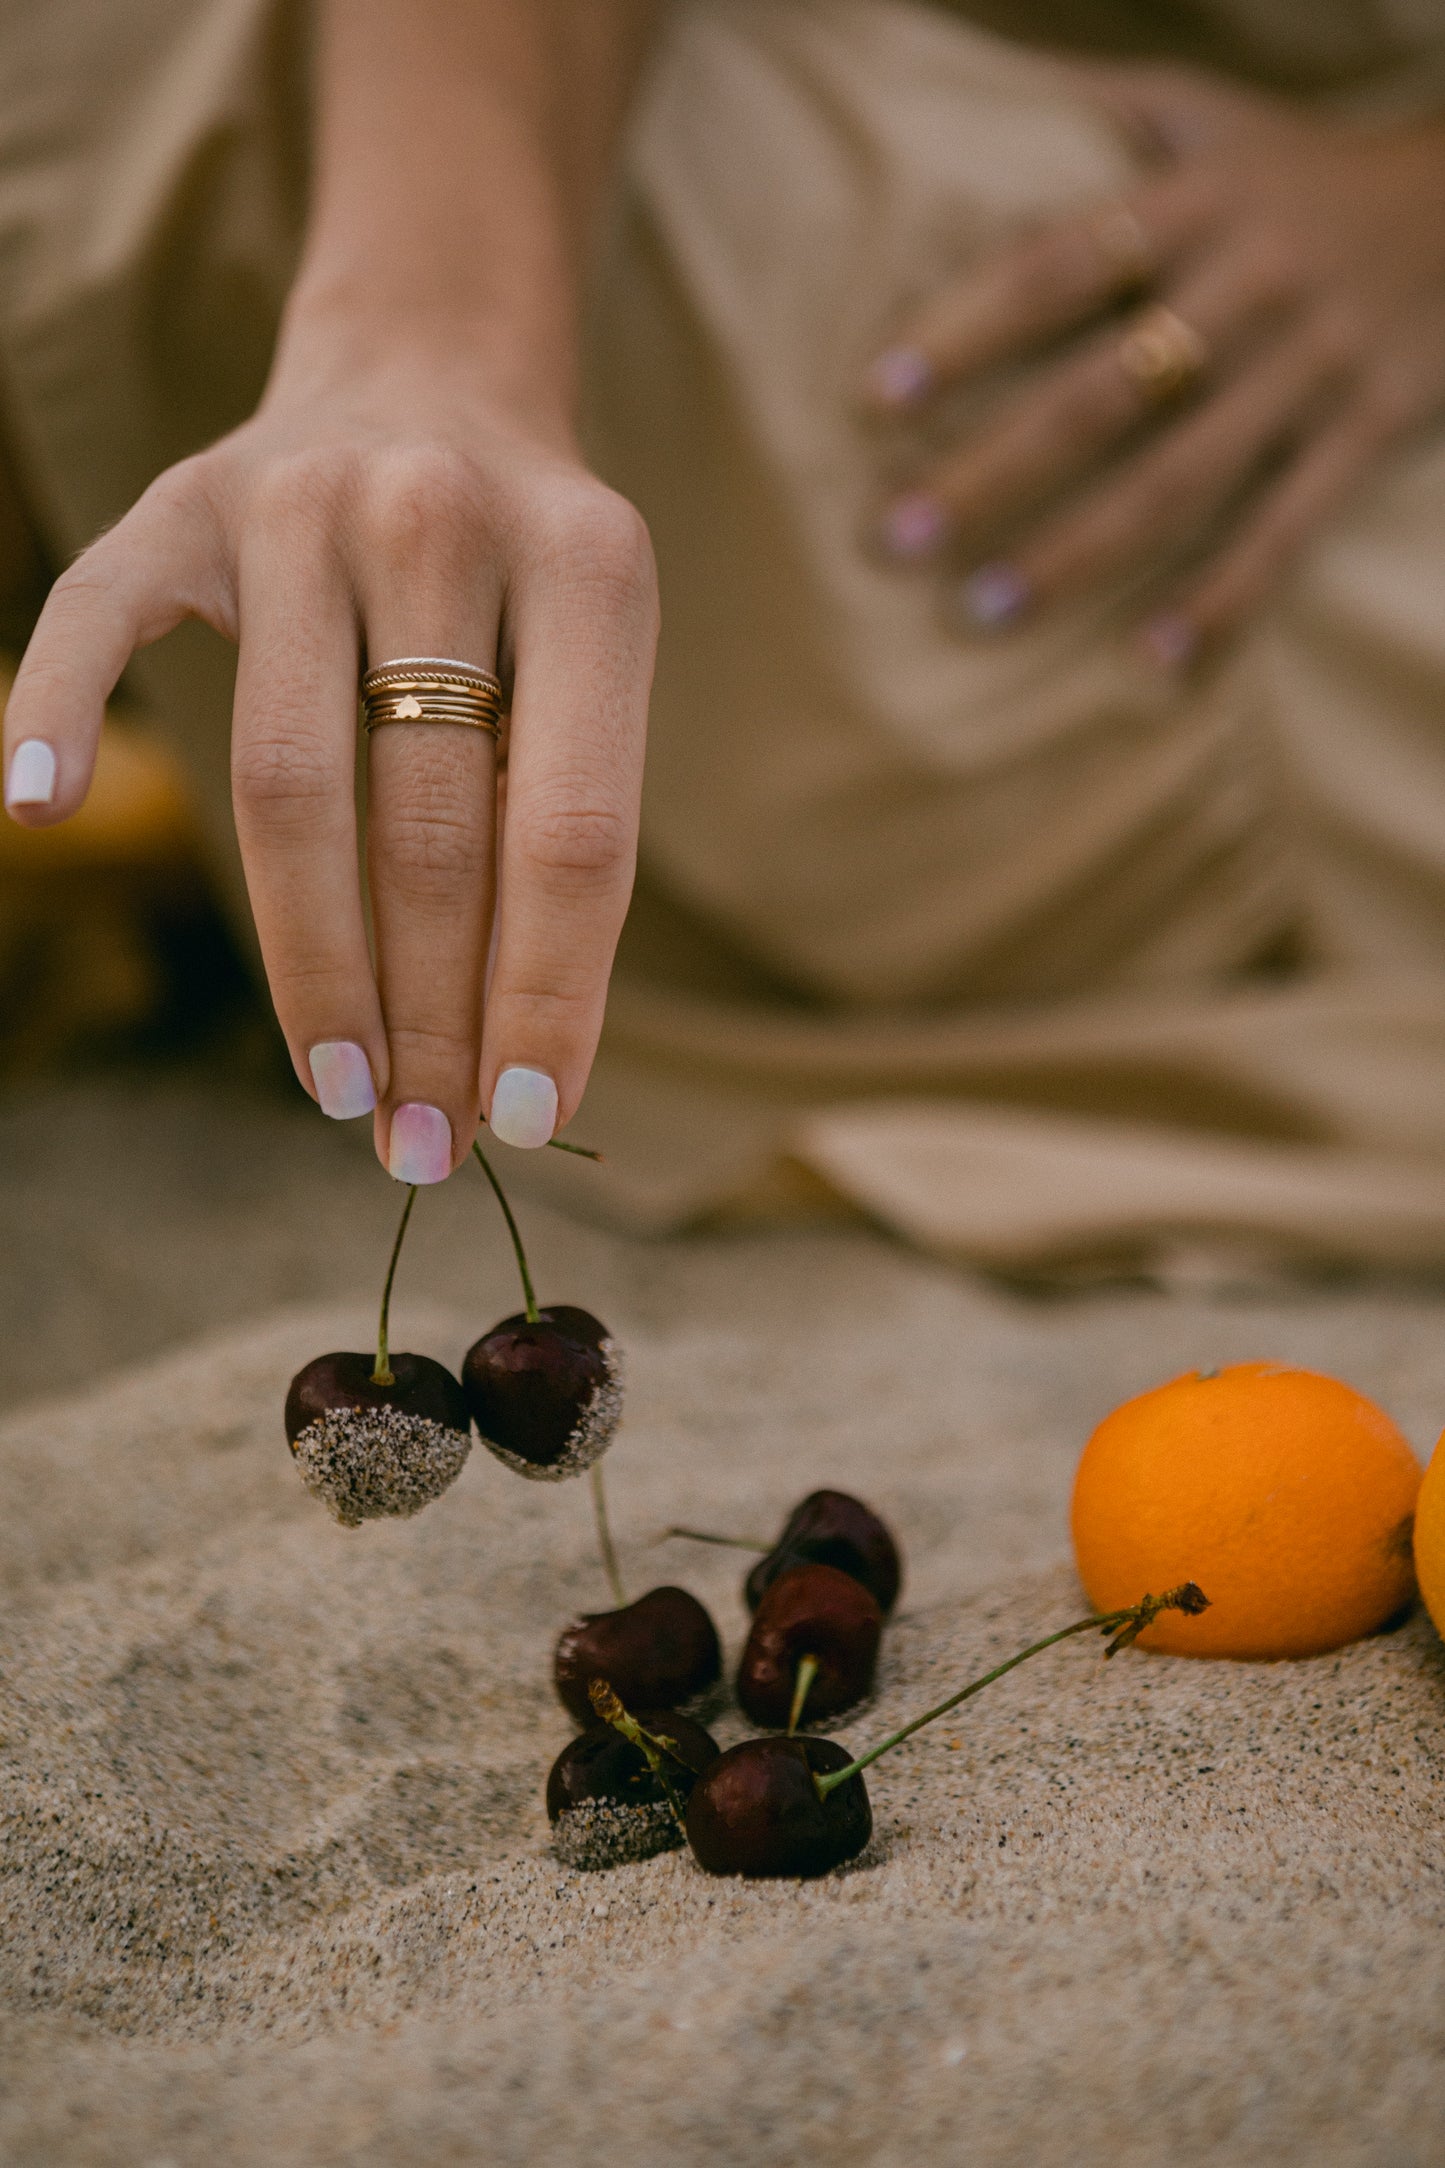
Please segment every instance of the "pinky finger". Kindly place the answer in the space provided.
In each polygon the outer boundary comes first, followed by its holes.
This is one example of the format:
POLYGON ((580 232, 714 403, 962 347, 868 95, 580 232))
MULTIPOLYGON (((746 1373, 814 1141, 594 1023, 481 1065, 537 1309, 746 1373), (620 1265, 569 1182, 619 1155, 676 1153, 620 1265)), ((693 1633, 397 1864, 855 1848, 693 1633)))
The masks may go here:
POLYGON ((1311 443, 1257 502, 1225 548, 1172 604, 1142 627, 1142 643, 1153 662, 1176 669, 1190 663, 1200 649, 1232 633, 1278 586, 1293 562, 1362 475, 1395 429, 1361 403, 1348 409, 1311 443))

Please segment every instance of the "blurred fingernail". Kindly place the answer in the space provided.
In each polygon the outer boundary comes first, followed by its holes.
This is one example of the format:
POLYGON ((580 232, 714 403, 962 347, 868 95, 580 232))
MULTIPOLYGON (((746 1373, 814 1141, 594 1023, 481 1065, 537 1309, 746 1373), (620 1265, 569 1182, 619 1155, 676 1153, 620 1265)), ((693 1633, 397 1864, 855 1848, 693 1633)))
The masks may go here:
POLYGON ((866 381, 868 391, 875 400, 884 406, 901 407, 913 404, 930 389, 933 379, 932 368, 925 354, 915 347, 900 345, 884 351, 871 366, 866 381))
POLYGON ((356 1118, 373 1110, 376 1104, 376 1094, 368 1060, 360 1044, 343 1041, 328 1041, 312 1046, 308 1057, 312 1079, 321 1111, 334 1120, 344 1120, 356 1118))
POLYGON ((439 1109, 426 1103, 410 1102, 397 1107, 392 1120, 388 1152, 388 1171, 396 1180, 410 1184, 432 1184, 445 1180, 451 1171, 452 1137, 450 1123, 439 1109))
POLYGON ((1158 668, 1168 671, 1180 671, 1187 667, 1197 650, 1199 638, 1196 628, 1186 617, 1177 613, 1163 613, 1146 623, 1139 636, 1145 654, 1158 668))
POLYGON ((1002 562, 981 566, 961 585, 957 598, 961 613, 973 624, 982 628, 992 628, 1006 624, 1021 614, 1033 597, 1029 582, 1016 568, 1002 562))
POLYGON ((890 556, 905 560, 918 558, 934 550, 943 539, 948 523, 946 511, 937 500, 923 492, 915 492, 896 499, 884 512, 880 525, 880 538, 883 548, 890 556))
POLYGON ((502 1071, 495 1086, 488 1121, 493 1134, 501 1141, 518 1148, 530 1149, 547 1145, 555 1131, 559 1098, 555 1082, 544 1072, 515 1065, 502 1071))
POLYGON ((46 805, 52 802, 57 772, 56 757, 53 748, 45 741, 32 739, 21 742, 16 748, 12 758, 5 796, 6 807, 46 805))

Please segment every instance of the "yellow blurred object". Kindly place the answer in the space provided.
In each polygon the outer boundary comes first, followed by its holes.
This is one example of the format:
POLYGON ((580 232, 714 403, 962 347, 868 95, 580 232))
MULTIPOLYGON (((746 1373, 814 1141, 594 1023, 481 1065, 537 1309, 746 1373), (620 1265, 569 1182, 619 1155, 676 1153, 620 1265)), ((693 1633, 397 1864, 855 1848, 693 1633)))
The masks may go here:
MULTIPOLYGON (((202 921, 210 909, 195 822, 180 769, 137 718, 121 713, 108 716, 89 793, 81 810, 50 829, 25 829, 0 816, 0 1076, 31 1074, 56 1065, 97 1043, 142 1034, 175 1002, 174 969, 161 954, 168 930, 202 921)), ((0 713, 12 679, 9 670, 0 670, 0 713)))

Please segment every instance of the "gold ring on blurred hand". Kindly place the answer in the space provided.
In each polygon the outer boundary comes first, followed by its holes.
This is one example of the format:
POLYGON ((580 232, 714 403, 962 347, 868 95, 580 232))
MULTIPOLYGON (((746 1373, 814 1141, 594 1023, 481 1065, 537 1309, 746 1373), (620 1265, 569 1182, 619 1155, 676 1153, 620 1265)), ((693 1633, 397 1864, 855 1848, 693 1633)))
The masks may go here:
POLYGON ((364 726, 368 734, 384 724, 411 722, 454 724, 484 729, 497 738, 504 704, 501 682, 492 671, 464 662, 442 657, 404 657, 367 669, 360 686, 364 726))
POLYGON ((1136 315, 1117 346, 1118 361, 1149 407, 1167 404, 1197 383, 1210 364, 1210 350, 1203 336, 1164 304, 1151 304, 1136 315))
POLYGON ((1112 202, 1097 209, 1087 221, 1090 237, 1114 277, 1119 292, 1142 286, 1154 277, 1159 267, 1157 251, 1141 220, 1126 203, 1112 202))

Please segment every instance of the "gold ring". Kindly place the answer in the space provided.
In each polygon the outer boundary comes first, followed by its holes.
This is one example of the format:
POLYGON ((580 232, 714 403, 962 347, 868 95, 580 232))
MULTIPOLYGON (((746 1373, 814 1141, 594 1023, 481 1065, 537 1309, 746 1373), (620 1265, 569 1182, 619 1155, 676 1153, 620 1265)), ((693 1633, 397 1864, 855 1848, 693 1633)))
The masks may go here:
POLYGON ((368 669, 361 682, 361 705, 366 733, 385 724, 407 722, 444 723, 484 729, 497 738, 504 706, 502 684, 493 671, 453 659, 437 657, 403 657, 368 669))
POLYGON ((1127 204, 1116 202, 1103 205, 1086 221, 1090 237, 1115 278, 1117 288, 1121 291, 1146 285, 1156 274, 1159 267, 1157 250, 1141 220, 1127 204))
POLYGON ((1119 363, 1149 407, 1165 405, 1193 386, 1207 370, 1212 356, 1204 337, 1166 305, 1153 304, 1138 313, 1116 348, 1119 363))

